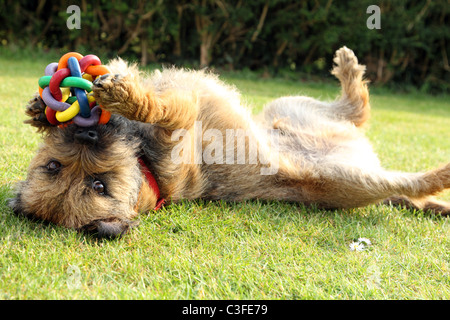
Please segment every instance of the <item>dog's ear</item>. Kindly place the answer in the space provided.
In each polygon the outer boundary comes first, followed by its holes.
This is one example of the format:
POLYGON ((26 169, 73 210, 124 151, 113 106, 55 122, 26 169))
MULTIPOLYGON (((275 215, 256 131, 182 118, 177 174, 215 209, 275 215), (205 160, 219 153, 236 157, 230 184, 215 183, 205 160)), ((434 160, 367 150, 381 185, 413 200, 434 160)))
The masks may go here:
POLYGON ((37 128, 39 132, 47 132, 52 129, 55 128, 47 119, 45 112, 46 105, 37 92, 35 95, 28 103, 25 110, 26 115, 31 117, 23 122, 37 128))
POLYGON ((117 218, 109 218, 103 219, 95 220, 88 224, 80 228, 80 231, 95 235, 99 238, 113 239, 121 236, 128 232, 129 229, 138 225, 137 221, 124 220, 117 218))

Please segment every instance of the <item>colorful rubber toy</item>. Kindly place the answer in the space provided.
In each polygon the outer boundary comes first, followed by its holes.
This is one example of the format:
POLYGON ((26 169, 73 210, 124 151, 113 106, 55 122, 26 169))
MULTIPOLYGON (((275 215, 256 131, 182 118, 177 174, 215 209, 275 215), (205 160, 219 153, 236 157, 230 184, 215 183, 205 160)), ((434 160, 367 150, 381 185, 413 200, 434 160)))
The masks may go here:
POLYGON ((97 77, 111 72, 106 66, 102 65, 100 59, 94 55, 88 55, 84 56, 76 52, 69 52, 61 57, 58 63, 54 62, 49 64, 45 69, 45 75, 39 79, 39 93, 41 97, 46 105, 45 113, 48 121, 53 125, 63 127, 73 122, 79 126, 86 127, 93 126, 97 124, 106 124, 109 120, 111 116, 110 112, 101 108, 95 101, 93 94, 91 93, 92 81, 97 77))

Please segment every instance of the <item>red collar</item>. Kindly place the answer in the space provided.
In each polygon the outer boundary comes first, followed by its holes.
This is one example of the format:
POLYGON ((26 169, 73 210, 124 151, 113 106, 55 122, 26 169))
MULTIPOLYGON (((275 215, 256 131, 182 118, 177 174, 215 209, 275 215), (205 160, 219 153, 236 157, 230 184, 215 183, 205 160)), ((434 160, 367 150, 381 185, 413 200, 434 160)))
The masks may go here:
POLYGON ((157 199, 158 199, 155 207, 154 210, 156 210, 160 209, 165 202, 165 198, 160 198, 160 191, 157 183, 154 177, 149 169, 143 160, 141 156, 140 158, 139 156, 138 161, 141 166, 141 170, 146 177, 147 180, 150 188, 156 195, 157 199))

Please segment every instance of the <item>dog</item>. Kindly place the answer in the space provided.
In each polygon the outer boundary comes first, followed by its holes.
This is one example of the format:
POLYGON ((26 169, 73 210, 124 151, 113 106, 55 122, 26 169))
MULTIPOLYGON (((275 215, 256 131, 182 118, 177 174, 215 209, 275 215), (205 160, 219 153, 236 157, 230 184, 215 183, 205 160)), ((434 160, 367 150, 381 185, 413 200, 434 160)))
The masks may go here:
POLYGON ((325 209, 355 208, 383 202, 449 215, 449 203, 435 200, 432 196, 450 187, 450 163, 440 168, 423 173, 390 172, 383 169, 362 130, 370 115, 368 86, 364 78, 365 66, 359 64, 353 50, 343 47, 336 51, 332 73, 340 82, 343 94, 332 102, 323 102, 307 97, 282 97, 266 105, 259 120, 255 120, 244 106, 236 89, 220 81, 218 77, 208 72, 170 68, 145 75, 136 66, 119 59, 110 62, 111 73, 97 78, 92 88, 96 101, 113 115, 108 123, 86 128, 69 125, 63 129, 50 125, 44 115, 45 104, 37 94, 27 105, 26 113, 30 118, 24 122, 37 128, 43 135, 43 144, 30 164, 26 181, 17 184, 14 198, 8 203, 15 213, 109 238, 121 236, 137 224, 134 219, 138 214, 159 208, 162 204, 187 199, 242 201, 249 199, 276 200, 301 203, 325 209))

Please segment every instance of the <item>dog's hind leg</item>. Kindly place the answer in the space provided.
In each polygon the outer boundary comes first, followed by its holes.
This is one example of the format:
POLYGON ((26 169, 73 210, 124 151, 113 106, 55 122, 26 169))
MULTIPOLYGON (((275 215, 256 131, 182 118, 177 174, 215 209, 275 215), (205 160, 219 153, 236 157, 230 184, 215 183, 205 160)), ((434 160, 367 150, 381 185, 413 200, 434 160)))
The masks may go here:
MULTIPOLYGON (((401 173, 393 172, 365 173, 358 170, 348 170, 339 174, 331 178, 337 183, 334 191, 344 197, 343 202, 353 203, 368 201, 368 203, 373 203, 388 197, 395 195, 404 195, 412 199, 417 199, 429 197, 450 188, 450 164, 441 168, 422 173, 401 173)), ((421 205, 425 206, 426 202, 421 205)))
POLYGON ((336 51, 334 62, 336 64, 331 72, 340 81, 342 89, 342 95, 336 102, 332 103, 332 107, 337 116, 348 120, 352 122, 358 127, 363 125, 370 117, 370 109, 368 88, 363 78, 366 66, 358 64, 358 60, 353 51, 344 46, 336 51))
POLYGON ((390 197, 384 200, 383 204, 396 206, 403 207, 409 209, 423 210, 425 212, 430 212, 447 216, 450 215, 450 203, 443 201, 438 200, 433 197, 427 197, 419 199, 412 199, 405 196, 393 196, 395 197, 390 197))
POLYGON ((450 187, 450 164, 438 169, 422 173, 407 173, 387 172, 381 169, 368 171, 348 166, 323 164, 314 170, 303 170, 297 173, 292 172, 288 173, 280 169, 281 179, 285 186, 297 188, 297 195, 291 192, 291 198, 285 200, 315 203, 320 207, 327 208, 355 208, 377 203, 395 195, 403 195, 412 199, 420 199, 434 195, 450 187))
POLYGON ((294 127, 301 127, 310 126, 318 128, 324 125, 328 126, 329 120, 336 121, 349 121, 358 127, 362 126, 366 122, 370 116, 370 109, 368 89, 366 83, 363 79, 365 66, 358 64, 358 60, 352 50, 344 47, 337 51, 334 60, 336 64, 331 73, 337 77, 341 83, 342 91, 341 97, 333 102, 325 102, 304 96, 294 96, 284 97, 274 100, 265 107, 263 112, 266 122, 276 128, 285 122, 294 127))

